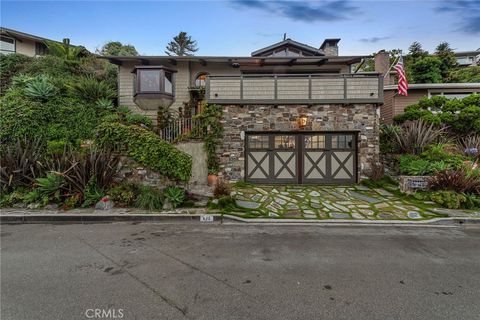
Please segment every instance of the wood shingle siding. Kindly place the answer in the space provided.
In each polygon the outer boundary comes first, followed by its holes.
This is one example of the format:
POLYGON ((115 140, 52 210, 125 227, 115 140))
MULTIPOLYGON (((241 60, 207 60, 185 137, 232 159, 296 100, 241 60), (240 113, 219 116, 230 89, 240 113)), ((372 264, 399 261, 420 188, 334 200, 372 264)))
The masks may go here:
POLYGON ((270 75, 262 76, 254 75, 232 76, 210 76, 207 86, 207 100, 214 103, 226 104, 231 103, 286 103, 290 104, 301 103, 373 103, 381 103, 383 98, 383 92, 379 90, 382 84, 378 74, 356 75, 349 74, 345 75, 314 75, 304 74, 293 76, 289 75, 270 75))

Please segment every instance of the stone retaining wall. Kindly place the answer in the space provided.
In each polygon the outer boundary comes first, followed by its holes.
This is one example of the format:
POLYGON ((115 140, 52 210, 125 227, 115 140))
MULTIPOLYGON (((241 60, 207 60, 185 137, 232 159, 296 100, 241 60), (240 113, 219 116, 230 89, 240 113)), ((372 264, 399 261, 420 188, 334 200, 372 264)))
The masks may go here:
MULTIPOLYGON (((138 163, 132 159, 127 157, 123 157, 120 164, 121 168, 117 178, 120 181, 125 180, 151 186, 164 187, 178 184, 178 182, 172 181, 158 173, 138 163)), ((203 186, 207 185, 207 178, 208 174, 206 153, 204 150, 204 145, 203 141, 188 141, 175 144, 176 148, 192 156, 193 160, 192 171, 192 177, 186 185, 187 189, 192 188, 196 188, 196 186, 203 186)))
POLYGON ((300 130, 305 131, 324 131, 347 130, 359 130, 359 173, 360 177, 363 170, 368 169, 370 159, 378 161, 379 145, 379 121, 378 106, 374 104, 356 104, 354 105, 317 105, 313 106, 299 105, 278 106, 252 105, 247 106, 233 105, 223 106, 223 116, 222 121, 224 128, 224 134, 222 142, 217 150, 220 161, 220 175, 232 181, 244 180, 244 145, 245 131, 299 131, 298 118, 302 115, 308 115, 308 122, 306 127, 300 130))

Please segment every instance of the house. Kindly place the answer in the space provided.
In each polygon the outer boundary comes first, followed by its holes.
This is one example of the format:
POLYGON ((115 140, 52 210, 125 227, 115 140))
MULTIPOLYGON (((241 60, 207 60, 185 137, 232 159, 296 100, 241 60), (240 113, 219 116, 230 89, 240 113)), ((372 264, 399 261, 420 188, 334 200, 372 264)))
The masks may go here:
POLYGON ((0 27, 0 53, 4 54, 17 53, 22 54, 33 57, 38 56, 45 55, 47 52, 47 46, 45 45, 45 41, 51 41, 61 43, 57 41, 48 39, 11 29, 0 27))
POLYGON ((455 57, 456 55, 458 65, 462 67, 469 66, 475 66, 480 65, 480 47, 479 49, 472 51, 455 52, 455 57))
POLYGON ((409 84, 408 92, 408 96, 397 95, 397 85, 388 85, 384 86, 384 103, 380 108, 380 113, 381 115, 380 122, 386 124, 392 124, 395 116, 403 113, 405 108, 410 105, 418 103, 421 98, 441 95, 451 99, 457 98, 460 99, 465 97, 474 93, 480 93, 480 83, 428 83, 424 84, 409 84))
MULTIPOLYGON (((408 96, 398 95, 398 89, 395 83, 396 71, 391 71, 384 79, 384 103, 380 107, 380 123, 385 124, 392 124, 395 116, 402 114, 407 106, 418 103, 421 98, 430 97, 437 95, 441 95, 450 99, 459 98, 463 98, 474 93, 480 93, 480 83, 436 83, 414 84, 409 84, 408 91, 408 96)), ((381 73, 386 74, 390 67, 389 53, 381 52, 375 56, 375 69, 381 73)))
POLYGON ((249 56, 166 56, 104 57, 119 67, 119 104, 127 106, 136 113, 148 115, 156 121, 158 110, 167 106, 174 111, 180 110, 190 100, 190 91, 203 86, 207 102, 222 106, 223 137, 217 149, 221 170, 218 174, 232 181, 244 180, 251 183, 288 184, 342 184, 358 182, 363 171, 369 167, 370 162, 378 157, 379 147, 379 105, 383 103, 383 78, 377 73, 351 73, 351 65, 359 62, 367 56, 338 56, 338 39, 327 39, 317 48, 289 39, 285 40, 255 51, 249 56))

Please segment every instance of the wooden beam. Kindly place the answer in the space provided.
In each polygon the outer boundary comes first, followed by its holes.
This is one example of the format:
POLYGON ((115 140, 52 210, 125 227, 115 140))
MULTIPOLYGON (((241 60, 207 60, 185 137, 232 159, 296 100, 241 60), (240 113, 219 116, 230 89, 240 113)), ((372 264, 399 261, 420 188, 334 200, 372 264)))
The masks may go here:
POLYGON ((295 59, 291 59, 288 63, 289 66, 293 66, 294 64, 297 60, 296 57, 295 59))
POLYGON ((200 64, 203 66, 207 66, 207 61, 203 59, 199 59, 200 64))
POLYGON ((143 66, 144 65, 150 65, 150 62, 146 59, 140 59, 140 60, 143 66))
POLYGON ((322 59, 317 62, 317 66, 321 66, 325 64, 328 59, 322 59))
POLYGON ((123 64, 122 63, 120 60, 112 58, 109 59, 110 63, 111 63, 119 66, 123 64))
POLYGON ((177 64, 177 60, 173 59, 169 59, 169 60, 171 64, 176 66, 177 64))

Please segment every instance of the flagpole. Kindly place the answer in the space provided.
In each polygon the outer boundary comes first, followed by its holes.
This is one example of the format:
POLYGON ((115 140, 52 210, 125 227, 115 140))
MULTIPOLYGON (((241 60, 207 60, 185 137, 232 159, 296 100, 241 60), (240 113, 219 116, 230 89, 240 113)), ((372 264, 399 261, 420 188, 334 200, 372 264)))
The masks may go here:
POLYGON ((400 59, 401 53, 400 56, 396 57, 396 61, 395 59, 394 61, 390 66, 386 73, 384 75, 385 78, 391 70, 392 68, 398 61, 400 59))

